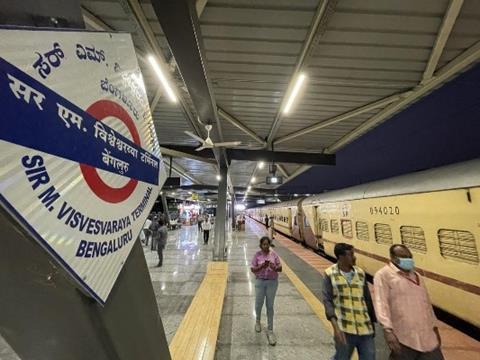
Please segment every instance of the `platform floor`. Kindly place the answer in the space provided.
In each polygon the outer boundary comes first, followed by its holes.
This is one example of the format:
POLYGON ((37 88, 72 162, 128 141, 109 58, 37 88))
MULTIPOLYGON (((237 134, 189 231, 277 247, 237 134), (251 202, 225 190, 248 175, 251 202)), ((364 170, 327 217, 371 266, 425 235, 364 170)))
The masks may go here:
MULTIPOLYGON (((328 266, 328 261, 282 236, 277 236, 275 250, 290 269, 289 276, 283 273, 279 277, 279 285, 275 305, 274 331, 277 336, 277 346, 269 346, 264 329, 260 334, 254 331, 255 318, 254 307, 255 295, 254 276, 249 270, 252 257, 258 249, 258 238, 265 234, 265 228, 252 220, 248 220, 245 232, 229 232, 227 237, 229 274, 215 356, 216 360, 305 359, 330 359, 334 352, 334 347, 330 328, 326 320, 321 318, 321 311, 312 307, 311 298, 317 301, 321 291, 321 271, 328 266), (299 283, 311 294, 308 303, 304 293, 298 291, 299 283)), ((150 251, 150 246, 143 247, 168 343, 171 342, 205 275, 208 263, 212 258, 212 245, 203 245, 203 239, 196 226, 185 226, 180 229, 169 232, 169 238, 164 254, 164 263, 161 268, 157 267, 158 259, 156 251, 150 251)), ((466 341, 449 340, 457 337, 452 333, 457 331, 453 329, 444 340, 447 360, 468 359, 480 359, 480 344, 473 339, 466 341)), ((20 360, 16 355, 0 336, 0 360, 20 360)), ((388 354, 380 330, 376 338, 377 360, 387 360, 388 354)), ((262 316, 262 325, 266 327, 266 313, 264 308, 262 316)))
POLYGON ((203 245, 203 235, 198 233, 198 226, 185 226, 177 230, 169 231, 169 236, 164 253, 163 267, 155 267, 158 263, 158 256, 156 251, 151 251, 150 246, 144 247, 144 251, 159 309, 168 343, 170 343, 198 288, 205 275, 208 261, 212 259, 212 250, 211 245, 203 245))
MULTIPOLYGON (((229 278, 217 345, 216 359, 221 360, 226 359, 239 360, 247 359, 251 360, 270 359, 329 359, 333 354, 333 343, 330 334, 285 274, 280 274, 279 281, 279 286, 275 302, 274 331, 277 336, 277 346, 268 345, 265 329, 260 333, 254 332, 255 318, 254 306, 255 298, 254 276, 250 271, 250 262, 255 252, 259 250, 258 243, 259 238, 251 226, 247 226, 246 231, 235 232, 229 236, 228 247, 229 278)), ((262 317, 262 326, 266 327, 266 311, 264 306, 262 317)))

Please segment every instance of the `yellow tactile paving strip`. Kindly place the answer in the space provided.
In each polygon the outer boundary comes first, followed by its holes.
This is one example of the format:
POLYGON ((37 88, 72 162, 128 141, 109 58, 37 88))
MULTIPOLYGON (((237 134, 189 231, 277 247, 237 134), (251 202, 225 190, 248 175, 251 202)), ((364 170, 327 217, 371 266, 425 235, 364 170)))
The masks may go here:
POLYGON ((173 360, 203 360, 214 359, 215 351, 224 299, 227 284, 228 270, 228 264, 225 262, 209 262, 206 275, 195 295, 170 345, 170 352, 173 360))

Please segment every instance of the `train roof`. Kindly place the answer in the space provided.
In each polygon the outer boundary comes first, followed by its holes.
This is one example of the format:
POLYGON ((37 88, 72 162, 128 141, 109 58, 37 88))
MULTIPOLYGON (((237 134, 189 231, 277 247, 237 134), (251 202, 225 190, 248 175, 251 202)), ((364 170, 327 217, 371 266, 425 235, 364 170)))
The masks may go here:
POLYGON ((302 205, 310 205, 323 202, 349 200, 380 197, 429 192, 472 187, 480 185, 480 158, 455 164, 400 176, 355 186, 309 197, 304 200, 302 205))
POLYGON ((299 202, 303 199, 305 199, 305 197, 300 197, 295 199, 277 203, 265 205, 261 207, 253 208, 251 209, 264 209, 271 208, 290 207, 298 206, 299 202))

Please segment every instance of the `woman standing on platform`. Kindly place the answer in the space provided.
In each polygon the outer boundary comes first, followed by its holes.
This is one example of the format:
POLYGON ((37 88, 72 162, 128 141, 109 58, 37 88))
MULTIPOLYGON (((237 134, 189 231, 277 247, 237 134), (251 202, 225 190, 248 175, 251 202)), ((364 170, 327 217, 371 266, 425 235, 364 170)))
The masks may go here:
POLYGON ((263 304, 266 301, 268 325, 267 337, 270 345, 276 345, 276 338, 273 332, 274 300, 278 286, 278 273, 282 271, 282 268, 280 260, 278 256, 271 248, 271 239, 265 236, 260 239, 260 246, 261 250, 256 253, 252 259, 251 270, 256 276, 256 281, 255 285, 256 297, 255 305, 256 319, 255 332, 261 332, 261 315, 263 304))

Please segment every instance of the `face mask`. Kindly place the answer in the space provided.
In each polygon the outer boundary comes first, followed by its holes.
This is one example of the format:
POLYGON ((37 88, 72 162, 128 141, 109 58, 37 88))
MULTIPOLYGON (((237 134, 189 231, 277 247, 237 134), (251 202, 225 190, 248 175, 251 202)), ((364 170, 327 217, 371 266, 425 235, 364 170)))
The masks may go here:
POLYGON ((398 266, 402 269, 406 271, 409 271, 413 269, 415 265, 414 262, 415 261, 411 258, 398 258, 399 261, 398 266))

